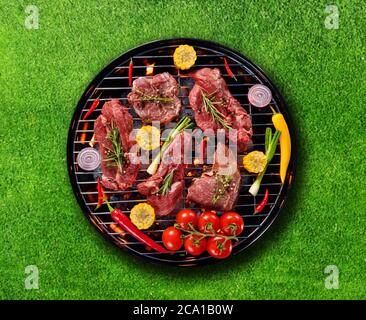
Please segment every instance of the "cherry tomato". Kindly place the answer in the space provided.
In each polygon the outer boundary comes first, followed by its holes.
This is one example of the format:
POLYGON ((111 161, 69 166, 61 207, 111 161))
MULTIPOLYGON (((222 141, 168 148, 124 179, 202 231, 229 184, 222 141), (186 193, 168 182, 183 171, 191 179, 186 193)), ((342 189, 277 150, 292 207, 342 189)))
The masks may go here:
POLYGON ((183 243, 182 236, 182 232, 174 227, 175 226, 171 226, 164 230, 164 231, 162 235, 162 240, 164 245, 168 250, 175 251, 179 250, 182 247, 183 243))
POLYGON ((207 242, 207 252, 213 257, 218 259, 222 259, 226 258, 231 254, 232 250, 232 242, 231 240, 227 240, 223 237, 219 235, 218 236, 210 237, 207 242))
POLYGON ((190 254, 194 256, 198 256, 202 254, 206 249, 207 245, 207 243, 206 239, 201 237, 202 236, 190 234, 184 241, 184 247, 186 251, 190 254))
POLYGON ((210 234, 216 233, 219 230, 220 226, 220 220, 219 218, 214 211, 206 211, 201 214, 198 220, 198 226, 199 230, 203 233, 210 234))
POLYGON ((197 226, 198 220, 197 216, 194 210, 190 209, 184 209, 179 211, 176 217, 176 223, 180 225, 182 229, 191 230, 188 225, 190 222, 192 226, 195 227, 197 226))
POLYGON ((244 222, 241 216, 235 212, 228 212, 224 214, 223 214, 220 219, 220 229, 227 235, 233 236, 237 236, 241 234, 243 232, 244 228, 244 222))

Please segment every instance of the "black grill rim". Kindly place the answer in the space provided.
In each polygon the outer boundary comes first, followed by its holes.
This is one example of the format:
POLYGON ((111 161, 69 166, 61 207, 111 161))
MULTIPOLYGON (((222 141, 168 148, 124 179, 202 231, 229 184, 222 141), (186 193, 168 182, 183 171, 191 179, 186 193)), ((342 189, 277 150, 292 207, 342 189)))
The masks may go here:
POLYGON ((268 216, 262 224, 250 237, 251 239, 245 243, 240 243, 233 248, 232 256, 236 256, 257 241, 269 228, 273 224, 280 212, 283 208, 294 180, 295 170, 298 152, 296 131, 291 118, 288 112, 288 107, 284 99, 277 88, 273 83, 266 75, 262 69, 257 66, 242 54, 223 45, 211 41, 192 38, 171 38, 169 39, 157 40, 140 45, 124 53, 115 59, 99 72, 97 76, 93 79, 81 96, 75 109, 69 129, 67 144, 67 163, 70 182, 75 196, 79 205, 87 219, 108 241, 138 257, 147 259, 151 262, 160 265, 162 264, 183 267, 189 267, 203 265, 223 260, 206 257, 195 259, 181 263, 177 263, 172 260, 167 260, 144 253, 125 247, 115 240, 104 230, 104 226, 96 224, 85 203, 77 185, 76 177, 73 167, 73 152, 74 136, 78 120, 78 116, 88 99, 88 95, 95 88, 97 84, 109 74, 112 69, 142 51, 144 51, 170 45, 189 44, 193 46, 199 46, 218 51, 239 60, 243 65, 255 73, 272 91, 273 97, 285 118, 290 132, 291 140, 291 157, 285 182, 280 190, 276 204, 271 210, 268 216))

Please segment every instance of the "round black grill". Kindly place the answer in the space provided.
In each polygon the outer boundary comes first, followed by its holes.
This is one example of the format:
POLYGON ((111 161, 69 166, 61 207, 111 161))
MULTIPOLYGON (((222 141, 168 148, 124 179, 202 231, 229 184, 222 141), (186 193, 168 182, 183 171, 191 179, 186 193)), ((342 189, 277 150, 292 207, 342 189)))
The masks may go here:
MULTIPOLYGON (((69 174, 74 193, 84 214, 101 233, 118 246, 148 260, 180 266, 192 266, 216 260, 205 254, 197 258, 187 255, 184 250, 171 254, 162 254, 152 250, 117 228, 106 206, 96 211, 98 193, 96 188, 97 178, 101 176, 100 167, 93 172, 84 171, 78 167, 76 160, 78 154, 92 140, 94 120, 99 116, 103 102, 115 98, 120 99, 123 104, 128 106, 126 98, 131 89, 128 83, 128 65, 133 58, 133 79, 146 75, 147 68, 153 66, 154 74, 168 72, 176 78, 181 88, 180 95, 183 106, 183 115, 193 115, 189 106, 188 95, 193 83, 190 78, 184 77, 174 66, 172 56, 176 47, 181 44, 193 45, 197 53, 197 60, 195 65, 190 71, 205 67, 216 67, 220 69, 231 93, 252 117, 253 129, 253 149, 264 151, 264 136, 266 127, 274 128, 271 120, 272 114, 267 108, 259 109, 249 105, 247 95, 249 88, 255 84, 264 84, 270 88, 273 95, 271 106, 278 112, 282 113, 287 121, 292 139, 292 151, 294 148, 294 133, 284 100, 272 83, 262 71, 242 55, 220 45, 207 41, 191 39, 172 39, 152 42, 133 49, 122 55, 101 71, 84 92, 77 106, 70 125, 67 150, 69 174), (97 109, 85 120, 81 120, 97 97, 101 102, 97 109), (225 56, 236 78, 237 82, 228 75, 223 64, 225 56)), ((261 236, 272 223, 282 208, 292 180, 295 160, 293 151, 285 183, 281 183, 279 172, 280 155, 278 146, 274 157, 265 174, 259 194, 254 198, 247 191, 255 179, 255 175, 249 174, 241 167, 241 187, 235 211, 243 217, 245 224, 244 232, 239 236, 239 242, 235 243, 233 250, 234 256, 249 246, 261 236), (259 214, 253 215, 255 208, 263 197, 266 187, 269 191, 269 200, 263 211, 259 214)), ((127 191, 106 191, 110 196, 110 203, 128 213, 135 204, 146 201, 134 187, 127 191)), ((162 231, 168 226, 174 224, 174 215, 157 219, 153 228, 145 232, 160 244, 162 231)), ((201 175, 202 167, 192 165, 186 169, 184 197, 193 177, 201 175)), ((134 127, 141 127, 141 121, 131 107, 130 111, 134 118, 134 127)), ((147 178, 148 174, 142 169, 139 174, 137 183, 147 178)), ((240 162, 243 155, 239 155, 240 162)))

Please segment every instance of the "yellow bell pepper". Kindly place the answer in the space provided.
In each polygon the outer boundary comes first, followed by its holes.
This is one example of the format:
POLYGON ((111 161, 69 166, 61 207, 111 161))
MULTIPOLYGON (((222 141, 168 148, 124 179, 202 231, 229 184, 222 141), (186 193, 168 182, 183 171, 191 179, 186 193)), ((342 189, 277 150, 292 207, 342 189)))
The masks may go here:
POLYGON ((281 182, 284 183, 291 155, 291 140, 290 135, 287 124, 285 120, 283 114, 277 113, 272 109, 274 113, 272 117, 272 121, 276 129, 281 132, 280 138, 280 150, 281 154, 280 165, 280 174, 281 182))

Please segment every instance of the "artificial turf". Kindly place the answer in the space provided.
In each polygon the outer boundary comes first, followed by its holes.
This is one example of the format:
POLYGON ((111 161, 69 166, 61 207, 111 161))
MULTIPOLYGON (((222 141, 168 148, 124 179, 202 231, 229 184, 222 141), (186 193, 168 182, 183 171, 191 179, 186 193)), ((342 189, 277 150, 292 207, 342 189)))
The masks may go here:
POLYGON ((0 298, 5 299, 234 299, 337 299, 365 298, 366 235, 365 230, 366 191, 365 132, 366 53, 365 42, 366 6, 363 0, 336 1, 340 14, 339 29, 329 30, 323 25, 327 14, 324 10, 329 1, 212 1, 116 1, 112 0, 84 1, 9 1, 1 0, 0 11, 0 122, 1 165, 0 170, 0 298), (259 242, 240 255, 222 263, 188 270, 153 265, 120 251, 102 238, 83 216, 71 190, 66 163, 66 144, 69 124, 79 97, 96 74, 115 57, 133 47, 152 40, 173 37, 191 37, 212 40, 240 51, 265 70, 287 100, 298 134, 296 138, 299 149, 297 170, 291 195, 278 220, 259 242), (26 265, 37 265, 40 273, 39 290, 26 290, 24 286, 26 265), (326 290, 324 268, 328 265, 336 265, 340 270, 339 289, 326 290), (26 6, 31 3, 39 7, 39 30, 25 29, 26 6))

